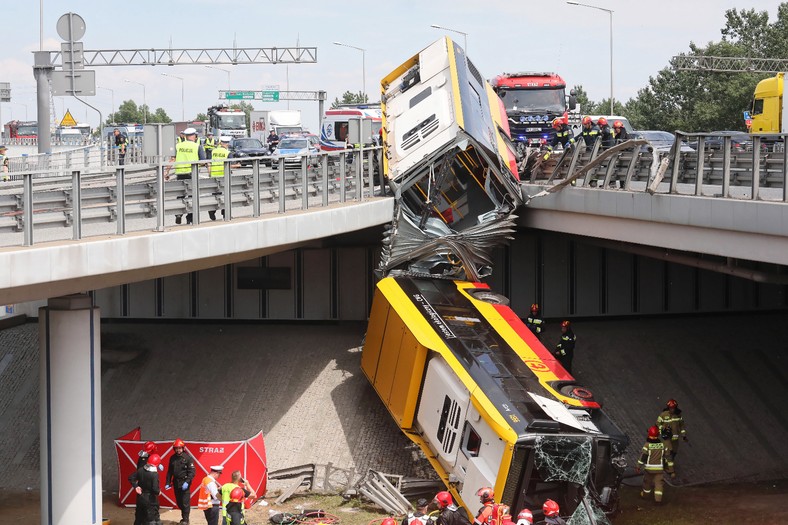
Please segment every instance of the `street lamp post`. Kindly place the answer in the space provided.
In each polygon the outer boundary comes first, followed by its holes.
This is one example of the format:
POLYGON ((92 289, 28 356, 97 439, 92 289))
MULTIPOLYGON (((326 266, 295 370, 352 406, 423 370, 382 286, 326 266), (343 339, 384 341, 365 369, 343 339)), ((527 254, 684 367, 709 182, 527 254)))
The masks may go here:
POLYGON ((456 33, 463 35, 464 39, 464 48, 466 56, 468 55, 467 38, 467 33, 465 32, 450 28, 434 24, 433 23, 430 27, 434 28, 448 31, 456 33))
POLYGON ((366 95, 365 82, 365 49, 355 46, 344 43, 338 42, 332 42, 336 45, 340 46, 347 47, 361 51, 362 55, 362 97, 366 95))
POLYGON ((181 92, 182 112, 182 121, 185 121, 185 116, 184 93, 184 78, 182 77, 163 73, 160 75, 177 79, 181 81, 181 92))
POLYGON ((147 112, 146 93, 146 89, 144 84, 142 83, 126 79, 124 79, 124 82, 129 83, 133 83, 142 86, 143 92, 143 124, 147 124, 147 112))
POLYGON ((113 117, 113 122, 115 118, 115 112, 114 95, 114 91, 113 89, 100 86, 96 86, 97 88, 106 90, 110 92, 111 94, 112 113, 113 117))
POLYGON ((229 92, 231 89, 231 84, 230 77, 231 71, 226 69, 214 66, 208 65, 204 67, 217 70, 225 72, 227 75, 227 88, 229 92))
POLYGON ((605 8, 573 1, 567 1, 567 4, 595 9, 609 13, 609 39, 610 53, 609 51, 610 59, 610 115, 614 115, 614 105, 613 82, 613 11, 605 8))

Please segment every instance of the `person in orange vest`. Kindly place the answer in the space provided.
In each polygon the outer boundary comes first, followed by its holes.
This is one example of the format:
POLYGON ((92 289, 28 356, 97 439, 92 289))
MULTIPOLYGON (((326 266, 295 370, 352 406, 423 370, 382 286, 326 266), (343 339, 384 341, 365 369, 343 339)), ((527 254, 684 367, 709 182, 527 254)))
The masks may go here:
POLYGON ((495 504, 494 497, 494 490, 490 487, 483 487, 478 490, 476 494, 479 498, 483 506, 480 509, 474 521, 474 525, 492 525, 493 521, 493 509, 495 504))
POLYGON ((220 465, 218 466, 211 466, 209 474, 203 478, 199 490, 198 509, 203 510, 208 525, 218 525, 221 512, 222 505, 220 487, 218 480, 222 472, 224 467, 220 465))

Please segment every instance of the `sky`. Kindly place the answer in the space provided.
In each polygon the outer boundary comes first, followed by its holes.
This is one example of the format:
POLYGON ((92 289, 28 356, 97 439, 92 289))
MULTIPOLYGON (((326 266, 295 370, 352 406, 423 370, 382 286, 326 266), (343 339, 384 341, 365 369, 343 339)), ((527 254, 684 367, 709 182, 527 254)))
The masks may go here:
MULTIPOLYGON (((70 10, 85 19, 84 49, 317 47, 317 64, 216 66, 229 71, 230 89, 258 90, 277 84, 281 90, 327 91, 328 104, 346 90, 360 91, 364 84, 371 100, 378 100, 380 78, 444 34, 465 45, 464 35, 430 27, 434 24, 466 33, 468 55, 487 79, 506 71, 557 71, 572 86, 582 84, 593 101, 610 97, 610 15, 605 11, 566 4, 563 0, 393 0, 393 1, 360 2, 355 0, 341 2, 268 0, 134 0, 120 3, 106 0, 2 0, 4 51, 0 54, 0 82, 11 82, 12 103, 2 103, 0 119, 36 120, 35 82, 32 74, 33 52, 39 49, 42 3, 44 50, 60 50, 56 19, 70 10), (365 49, 365 52, 332 44, 337 41, 365 49)), ((613 90, 615 99, 626 101, 647 85, 649 78, 668 65, 671 56, 687 51, 690 41, 702 45, 720 38, 726 8, 768 10, 771 21, 775 18, 778 2, 771 0, 585 0, 584 3, 613 11, 613 90)), ((97 96, 86 98, 106 116, 124 100, 145 101, 152 110, 162 106, 173 120, 189 120, 218 102, 218 91, 228 87, 228 73, 203 66, 96 67, 97 96), (161 74, 183 77, 183 105, 180 80, 161 74)), ((55 97, 55 113, 59 119, 69 109, 76 121, 98 125, 99 115, 72 97, 55 97)), ((304 123, 312 131, 319 130, 318 102, 290 102, 290 109, 301 109, 304 123)), ((288 103, 254 102, 255 109, 287 109, 288 103)))

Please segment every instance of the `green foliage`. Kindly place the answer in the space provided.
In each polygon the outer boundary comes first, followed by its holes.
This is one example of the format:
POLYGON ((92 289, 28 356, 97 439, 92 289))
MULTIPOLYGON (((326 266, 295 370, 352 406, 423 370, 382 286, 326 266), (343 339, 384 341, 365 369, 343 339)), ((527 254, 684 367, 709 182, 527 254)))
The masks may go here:
POLYGON ((106 123, 110 124, 119 123, 135 124, 148 123, 169 123, 172 121, 163 108, 158 108, 152 113, 149 107, 145 105, 138 106, 133 100, 127 100, 121 103, 117 111, 108 115, 106 123))
POLYGON ((206 113, 199 112, 201 113, 196 114, 198 115, 192 120, 197 121, 208 121, 208 117, 206 113))
POLYGON ((336 97, 331 106, 332 109, 336 108, 342 105, 351 104, 357 104, 364 103, 368 102, 368 96, 362 92, 353 93, 349 91, 344 92, 341 100, 336 97))

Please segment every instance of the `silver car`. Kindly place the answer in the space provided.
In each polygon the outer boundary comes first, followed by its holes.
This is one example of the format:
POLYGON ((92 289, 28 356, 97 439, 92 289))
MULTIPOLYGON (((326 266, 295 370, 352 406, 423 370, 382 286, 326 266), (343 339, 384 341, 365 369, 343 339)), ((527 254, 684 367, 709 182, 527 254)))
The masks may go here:
POLYGON ((278 167, 281 160, 286 167, 299 167, 301 163, 301 158, 305 156, 308 158, 317 156, 319 151, 319 141, 317 137, 313 135, 298 137, 290 137, 282 139, 273 153, 271 158, 273 167, 278 167))

